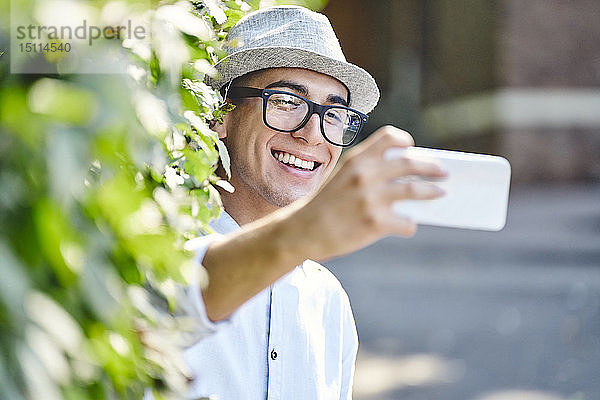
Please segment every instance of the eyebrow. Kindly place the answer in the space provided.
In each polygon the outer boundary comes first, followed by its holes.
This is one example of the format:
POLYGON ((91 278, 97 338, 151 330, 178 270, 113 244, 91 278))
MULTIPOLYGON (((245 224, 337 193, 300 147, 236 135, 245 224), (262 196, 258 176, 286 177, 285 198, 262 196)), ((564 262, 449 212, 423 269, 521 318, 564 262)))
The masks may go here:
MULTIPOLYGON (((280 80, 270 84, 265 87, 266 89, 275 88, 287 88, 291 89, 300 94, 304 96, 308 96, 309 92, 307 86, 292 81, 286 80, 280 80)), ((326 102, 334 104, 340 104, 348 107, 348 101, 342 97, 338 95, 331 94, 327 96, 326 102)))

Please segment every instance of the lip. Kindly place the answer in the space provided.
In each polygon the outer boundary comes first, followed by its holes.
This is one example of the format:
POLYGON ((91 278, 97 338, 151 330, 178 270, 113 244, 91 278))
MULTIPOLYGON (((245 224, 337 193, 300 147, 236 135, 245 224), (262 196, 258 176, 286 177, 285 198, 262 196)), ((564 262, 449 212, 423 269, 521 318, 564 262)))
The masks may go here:
POLYGON ((270 154, 272 159, 281 169, 287 173, 299 178, 308 179, 312 178, 318 173, 319 169, 323 166, 322 162, 315 160, 314 156, 309 156, 300 152, 294 152, 278 149, 271 149, 270 154), (301 170, 290 166, 281 162, 275 158, 273 154, 275 152, 286 152, 293 155, 305 160, 309 161, 314 161, 320 164, 313 170, 301 170))
POLYGON ((318 170, 318 168, 312 171, 304 170, 300 170, 284 164, 275 159, 273 159, 281 169, 282 169, 287 173, 296 177, 302 178, 305 179, 309 179, 313 178, 318 170))
POLYGON ((313 155, 309 155, 305 153, 297 151, 288 150, 282 149, 272 148, 271 147, 270 152, 272 156, 274 152, 281 152, 288 153, 295 156, 296 158, 300 158, 304 160, 310 161, 314 161, 314 162, 322 165, 324 162, 313 155))

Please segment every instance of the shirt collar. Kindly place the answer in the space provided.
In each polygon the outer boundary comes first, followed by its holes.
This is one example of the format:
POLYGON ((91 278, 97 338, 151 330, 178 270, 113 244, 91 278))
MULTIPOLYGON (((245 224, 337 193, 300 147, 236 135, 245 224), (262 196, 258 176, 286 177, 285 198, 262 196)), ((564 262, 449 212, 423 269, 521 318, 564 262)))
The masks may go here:
POLYGON ((214 231, 221 234, 225 234, 241 229, 239 224, 224 210, 220 213, 219 217, 213 220, 209 224, 214 231))

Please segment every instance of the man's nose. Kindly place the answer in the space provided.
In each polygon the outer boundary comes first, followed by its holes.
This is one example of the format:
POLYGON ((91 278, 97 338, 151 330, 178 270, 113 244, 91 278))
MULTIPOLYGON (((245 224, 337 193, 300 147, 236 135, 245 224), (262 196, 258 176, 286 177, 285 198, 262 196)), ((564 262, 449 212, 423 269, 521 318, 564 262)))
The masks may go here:
POLYGON ((321 132, 320 122, 320 118, 318 114, 314 113, 310 118, 308 122, 302 128, 297 131, 290 133, 294 138, 299 139, 304 141, 310 145, 317 145, 324 142, 324 138, 321 132))

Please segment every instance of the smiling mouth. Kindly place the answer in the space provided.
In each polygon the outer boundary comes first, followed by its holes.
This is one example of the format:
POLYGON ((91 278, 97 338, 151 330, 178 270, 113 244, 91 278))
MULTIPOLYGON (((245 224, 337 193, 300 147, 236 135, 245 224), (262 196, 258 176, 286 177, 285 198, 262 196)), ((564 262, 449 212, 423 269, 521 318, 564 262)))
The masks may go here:
POLYGON ((281 163, 287 166, 303 171, 313 171, 323 164, 316 161, 311 161, 302 159, 291 154, 286 152, 278 151, 272 151, 272 156, 281 163))

